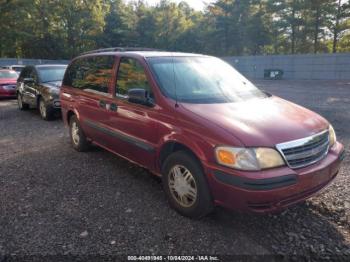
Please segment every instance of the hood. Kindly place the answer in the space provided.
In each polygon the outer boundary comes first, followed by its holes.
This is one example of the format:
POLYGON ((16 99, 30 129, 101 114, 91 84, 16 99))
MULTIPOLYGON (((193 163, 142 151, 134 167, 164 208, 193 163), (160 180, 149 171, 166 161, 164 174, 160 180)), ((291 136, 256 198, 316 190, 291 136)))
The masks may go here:
POLYGON ((322 131, 328 128, 328 122, 321 116, 307 109, 280 98, 274 96, 264 99, 254 99, 243 102, 214 104, 181 104, 184 108, 207 120, 212 122, 229 132, 243 143, 246 147, 254 147, 258 146, 273 147, 277 144, 306 137, 322 131))
POLYGON ((15 84, 17 83, 17 79, 13 78, 0 78, 0 84, 15 84))
POLYGON ((51 81, 53 82, 48 82, 42 83, 42 85, 47 87, 52 88, 59 89, 61 87, 62 81, 51 81))

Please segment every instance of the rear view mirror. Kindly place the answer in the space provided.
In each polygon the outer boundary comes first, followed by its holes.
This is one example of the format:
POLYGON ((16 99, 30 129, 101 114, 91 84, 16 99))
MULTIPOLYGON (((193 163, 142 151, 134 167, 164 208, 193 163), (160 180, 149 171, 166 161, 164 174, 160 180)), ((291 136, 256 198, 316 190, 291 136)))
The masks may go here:
POLYGON ((128 101, 132 103, 141 104, 150 106, 154 104, 152 103, 148 93, 145 89, 137 88, 133 88, 128 90, 128 101))

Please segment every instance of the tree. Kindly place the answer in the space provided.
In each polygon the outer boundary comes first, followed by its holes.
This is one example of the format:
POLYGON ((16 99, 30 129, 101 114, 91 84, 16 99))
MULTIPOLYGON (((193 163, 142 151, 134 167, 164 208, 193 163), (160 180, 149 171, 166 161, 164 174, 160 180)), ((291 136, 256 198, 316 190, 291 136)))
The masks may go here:
POLYGON ((100 47, 108 47, 121 46, 128 45, 128 40, 132 30, 132 24, 131 26, 129 15, 132 15, 133 12, 131 7, 126 5, 123 1, 119 0, 110 1, 110 12, 106 15, 105 20, 105 26, 102 34, 98 41, 100 47))
POLYGON ((259 55, 265 52, 265 48, 272 43, 271 30, 269 26, 271 22, 267 9, 268 10, 267 1, 253 1, 250 10, 251 15, 248 17, 246 30, 247 40, 246 49, 247 49, 246 53, 252 55, 259 55))
POLYGON ((350 1, 344 3, 340 0, 335 0, 337 1, 333 1, 333 23, 330 23, 330 29, 333 33, 333 37, 332 52, 335 53, 337 52, 337 48, 339 40, 339 37, 345 32, 350 29, 350 26, 348 22, 350 18, 350 1))
POLYGON ((103 0, 56 0, 58 5, 57 15, 60 19, 60 29, 62 30, 62 34, 67 40, 65 44, 66 52, 70 58, 71 57, 75 56, 85 50, 97 47, 96 42, 96 37, 102 33, 105 25, 105 14, 109 12, 110 5, 103 0))
POLYGON ((157 20, 154 14, 153 9, 147 6, 143 1, 139 1, 137 5, 135 7, 135 16, 136 14, 135 28, 134 41, 138 46, 145 47, 156 47, 156 41, 155 34, 157 27, 156 22, 157 24, 157 20))
POLYGON ((191 20, 187 18, 185 13, 174 3, 170 2, 166 0, 161 0, 154 10, 155 14, 156 22, 156 26, 155 35, 156 45, 161 48, 174 50, 178 50, 180 47, 177 41, 178 37, 185 33, 191 25, 191 20))
POLYGON ((311 16, 310 31, 313 35, 313 52, 316 53, 319 51, 320 47, 320 37, 325 38, 326 36, 326 32, 327 26, 332 18, 330 15, 332 11, 333 7, 333 5, 332 1, 328 0, 310 0, 309 5, 307 6, 310 11, 311 16))
POLYGON ((26 32, 24 28, 28 23, 29 16, 27 11, 30 7, 30 3, 28 1, 14 0, 0 0, 0 8, 1 12, 0 19, 0 57, 17 57, 22 56, 21 48, 21 44, 24 39, 31 37, 30 31, 26 32))
POLYGON ((184 1, 177 4, 169 0, 161 0, 154 6, 148 5, 146 0, 136 0, 132 1, 120 0, 0 0, 0 57, 61 58, 68 59, 91 49, 114 46, 151 47, 168 50, 206 53, 221 56, 236 55, 283 54, 330 52, 342 52, 349 51, 350 13, 350 1, 340 0, 217 0, 209 5, 202 11, 196 11, 184 1))

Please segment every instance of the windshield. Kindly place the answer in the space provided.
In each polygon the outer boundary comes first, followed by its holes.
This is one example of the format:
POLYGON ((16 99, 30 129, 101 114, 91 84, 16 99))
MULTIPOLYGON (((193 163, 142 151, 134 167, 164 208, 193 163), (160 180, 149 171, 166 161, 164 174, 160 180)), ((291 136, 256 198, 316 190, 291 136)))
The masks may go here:
POLYGON ((18 67, 20 66, 16 67, 18 66, 13 66, 12 69, 18 73, 22 73, 20 72, 22 71, 24 67, 18 67))
POLYGON ((55 67, 49 66, 51 67, 42 67, 38 68, 39 76, 42 83, 48 82, 61 81, 62 81, 63 77, 65 72, 66 66, 59 66, 55 67))
POLYGON ((7 78, 12 78, 17 79, 18 77, 17 73, 13 71, 0 71, 0 78, 6 79, 7 78))
POLYGON ((161 89, 168 96, 181 102, 192 103, 224 103, 235 102, 255 98, 265 98, 267 95, 258 89, 231 66, 225 62, 217 58, 211 57, 158 57, 156 58, 149 58, 148 60, 152 70, 157 79, 161 89))

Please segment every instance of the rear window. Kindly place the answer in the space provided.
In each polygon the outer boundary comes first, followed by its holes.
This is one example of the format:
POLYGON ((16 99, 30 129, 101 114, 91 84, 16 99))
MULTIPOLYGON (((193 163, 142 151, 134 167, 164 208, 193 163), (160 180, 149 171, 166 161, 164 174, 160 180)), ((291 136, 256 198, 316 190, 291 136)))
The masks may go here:
POLYGON ((0 71, 0 78, 4 79, 11 78, 9 79, 13 78, 17 79, 18 75, 16 72, 12 71, 0 71))
POLYGON ((69 66, 67 70, 64 78, 63 85, 69 86, 90 92, 99 93, 109 93, 109 86, 111 82, 114 62, 115 60, 114 56, 96 56, 94 57, 86 57, 78 59, 69 66))
POLYGON ((12 69, 13 70, 17 72, 17 73, 21 73, 22 69, 23 71, 24 66, 13 66, 12 69))

